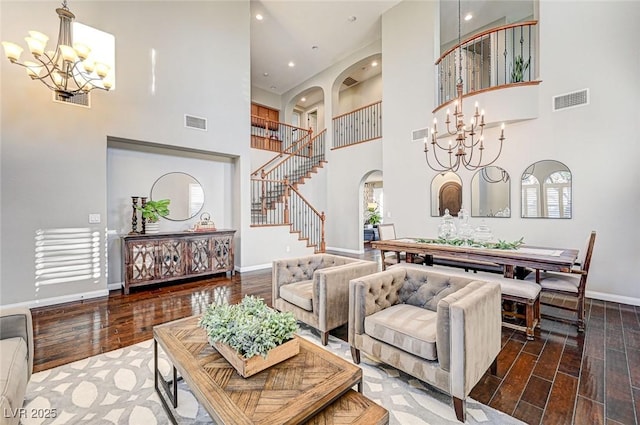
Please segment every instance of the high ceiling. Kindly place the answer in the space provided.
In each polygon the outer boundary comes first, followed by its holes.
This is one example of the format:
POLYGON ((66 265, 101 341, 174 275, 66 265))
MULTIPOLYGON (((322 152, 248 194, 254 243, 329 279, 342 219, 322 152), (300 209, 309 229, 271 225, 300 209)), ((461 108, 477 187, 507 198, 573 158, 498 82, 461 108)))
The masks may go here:
POLYGON ((380 15, 400 1, 322 1, 290 0, 286 1, 266 0, 251 0, 252 19, 251 28, 251 71, 252 85, 276 94, 282 94, 356 51, 370 44, 381 37, 380 15), (256 14, 261 14, 264 18, 260 21, 255 18, 256 14), (296 64, 293 68, 288 66, 290 61, 296 64))
MULTIPOLYGON (((381 15, 401 1, 399 0, 285 0, 251 0, 251 85, 280 95, 362 48, 381 38, 381 15), (262 15, 262 20, 255 19, 257 14, 262 15), (293 62, 296 66, 290 67, 288 62, 293 62)), ((474 15, 470 22, 461 21, 462 37, 492 24, 513 22, 533 16, 533 0, 460 0, 460 11, 463 16, 470 12, 474 15)), ((441 0, 441 39, 443 44, 457 43, 458 31, 458 0, 441 0)))

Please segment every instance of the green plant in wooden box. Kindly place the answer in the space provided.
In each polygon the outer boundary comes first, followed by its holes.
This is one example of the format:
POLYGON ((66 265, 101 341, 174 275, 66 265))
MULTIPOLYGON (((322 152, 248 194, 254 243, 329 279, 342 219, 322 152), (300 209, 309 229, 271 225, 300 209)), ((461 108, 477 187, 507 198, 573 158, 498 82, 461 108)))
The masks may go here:
POLYGON ((262 299, 252 296, 245 296, 241 303, 230 305, 218 305, 212 304, 208 308, 199 322, 199 326, 205 329, 211 341, 227 344, 243 357, 248 358, 258 355, 266 357, 269 351, 288 340, 292 339, 298 328, 297 321, 291 312, 279 312, 267 306, 262 299))

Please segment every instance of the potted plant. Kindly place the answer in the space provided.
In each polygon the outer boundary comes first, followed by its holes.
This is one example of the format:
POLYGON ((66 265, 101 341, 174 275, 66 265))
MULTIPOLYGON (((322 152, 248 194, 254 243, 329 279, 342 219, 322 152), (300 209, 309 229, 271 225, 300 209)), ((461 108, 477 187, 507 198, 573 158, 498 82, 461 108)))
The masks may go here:
POLYGON ((520 82, 524 81, 524 74, 529 66, 530 58, 525 62, 522 57, 523 56, 519 55, 515 57, 511 73, 511 82, 513 83, 520 82))
POLYGON ((147 201, 144 205, 136 206, 136 207, 141 213, 146 222, 143 233, 157 233, 159 227, 157 223, 160 217, 166 217, 169 213, 168 205, 170 204, 169 198, 156 201, 152 200, 147 201))
POLYGON ((377 207, 369 207, 367 213, 367 224, 371 227, 380 224, 382 218, 377 207))
POLYGON ((299 352, 299 344, 294 335, 298 328, 297 321, 291 312, 279 312, 267 306, 262 299, 252 296, 247 296, 238 304, 229 305, 225 304, 221 305, 212 304, 207 309, 199 322, 199 326, 205 329, 211 344, 236 370, 242 377, 248 377, 277 363, 295 355, 299 352))

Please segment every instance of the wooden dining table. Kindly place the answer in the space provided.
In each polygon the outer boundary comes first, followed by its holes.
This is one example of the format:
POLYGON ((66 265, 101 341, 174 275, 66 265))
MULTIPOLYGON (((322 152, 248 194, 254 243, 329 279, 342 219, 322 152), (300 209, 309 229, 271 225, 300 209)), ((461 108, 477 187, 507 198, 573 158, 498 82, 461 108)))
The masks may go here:
POLYGON ((424 238, 397 238, 399 239, 371 241, 371 247, 380 250, 384 257, 384 252, 395 252, 400 259, 400 253, 406 253, 406 261, 411 262, 414 255, 425 256, 425 264, 432 265, 434 257, 447 259, 463 264, 467 262, 471 264, 486 263, 496 264, 502 266, 504 277, 510 278, 523 276, 522 271, 527 268, 551 271, 569 272, 577 259, 578 249, 556 248, 523 245, 515 249, 500 249, 466 246, 460 246, 428 242, 424 242, 424 238))

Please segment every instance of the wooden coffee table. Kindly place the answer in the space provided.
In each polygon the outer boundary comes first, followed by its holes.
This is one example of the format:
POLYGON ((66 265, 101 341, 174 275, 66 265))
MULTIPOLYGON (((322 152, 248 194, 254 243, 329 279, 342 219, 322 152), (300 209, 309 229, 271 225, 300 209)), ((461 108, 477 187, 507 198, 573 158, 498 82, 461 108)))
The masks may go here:
POLYGON ((340 417, 344 424, 380 425, 388 424, 388 411, 361 395, 362 383, 362 371, 359 367, 300 337, 300 354, 248 378, 243 378, 233 368, 208 342, 205 330, 197 326, 200 316, 193 316, 154 327, 154 374, 155 388, 167 413, 175 425, 176 421, 160 386, 162 386, 174 408, 178 405, 177 391, 178 372, 214 421, 219 424, 274 424, 325 423, 328 418, 340 417), (158 344, 172 363, 172 379, 167 382, 158 370, 158 344), (349 390, 356 384, 360 392, 349 390))

